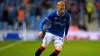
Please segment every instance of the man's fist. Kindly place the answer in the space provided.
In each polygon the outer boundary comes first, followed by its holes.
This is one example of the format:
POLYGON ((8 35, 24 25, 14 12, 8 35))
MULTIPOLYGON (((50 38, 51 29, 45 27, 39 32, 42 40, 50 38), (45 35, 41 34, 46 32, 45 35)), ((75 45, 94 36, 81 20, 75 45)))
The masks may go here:
POLYGON ((43 32, 39 32, 38 35, 41 39, 43 35, 43 32))
POLYGON ((43 32, 39 32, 38 34, 39 38, 44 38, 44 34, 45 35, 43 32))

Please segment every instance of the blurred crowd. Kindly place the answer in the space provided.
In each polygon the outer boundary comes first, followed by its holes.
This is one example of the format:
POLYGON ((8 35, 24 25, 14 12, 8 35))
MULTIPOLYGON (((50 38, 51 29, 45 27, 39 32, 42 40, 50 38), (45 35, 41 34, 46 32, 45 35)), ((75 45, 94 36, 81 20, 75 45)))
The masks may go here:
MULTIPOLYGON (((32 30, 38 30, 39 24, 44 17, 53 10, 56 9, 56 3, 60 0, 0 0, 0 30, 19 30, 23 29, 32 30)), ((93 11, 94 13, 93 4, 89 2, 87 4, 86 0, 63 0, 66 4, 66 11, 71 14, 71 22, 70 31, 78 31, 82 30, 84 31, 88 31, 85 21, 85 15, 89 16, 88 17, 88 23, 91 23, 93 21, 91 16, 92 16, 93 11)), ((100 0, 95 0, 94 3, 97 11, 98 17, 98 29, 100 29, 100 0)))

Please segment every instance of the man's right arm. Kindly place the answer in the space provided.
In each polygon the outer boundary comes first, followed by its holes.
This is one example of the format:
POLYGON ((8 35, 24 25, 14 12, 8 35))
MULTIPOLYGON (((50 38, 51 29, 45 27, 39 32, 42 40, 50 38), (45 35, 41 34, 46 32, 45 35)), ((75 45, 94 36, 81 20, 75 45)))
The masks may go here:
POLYGON ((44 24, 48 22, 48 21, 45 17, 40 24, 39 27, 39 31, 42 32, 43 30, 43 26, 46 25, 44 24))
POLYGON ((51 20, 54 14, 54 12, 52 12, 48 14, 48 16, 43 19, 39 26, 39 31, 43 31, 43 28, 44 24, 48 22, 49 20, 50 22, 50 18, 51 20))
POLYGON ((41 38, 43 38, 45 34, 43 30, 43 26, 44 26, 47 21, 48 23, 48 20, 44 18, 40 24, 39 27, 39 31, 38 36, 41 38))
POLYGON ((43 28, 46 23, 49 22, 52 17, 53 17, 54 13, 52 11, 49 15, 48 13, 48 16, 43 19, 39 26, 39 31, 40 31, 38 35, 39 37, 43 37, 45 34, 45 32, 43 28))

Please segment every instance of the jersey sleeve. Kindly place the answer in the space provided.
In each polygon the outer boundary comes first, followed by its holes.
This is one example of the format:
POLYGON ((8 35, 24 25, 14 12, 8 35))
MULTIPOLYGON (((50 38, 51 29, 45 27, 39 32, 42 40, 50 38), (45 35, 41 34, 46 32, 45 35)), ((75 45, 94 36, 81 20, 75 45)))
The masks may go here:
POLYGON ((50 18, 51 20, 54 14, 54 12, 52 12, 48 14, 48 16, 43 19, 39 26, 39 31, 43 31, 43 27, 45 23, 46 24, 49 20, 50 22, 50 18))
POLYGON ((67 24, 65 28, 65 35, 67 35, 70 25, 71 16, 69 15, 68 14, 68 19, 69 19, 67 24))
POLYGON ((45 18, 44 18, 40 24, 39 27, 39 31, 42 31, 43 29, 44 24, 49 21, 45 18))
POLYGON ((49 21, 50 21, 50 18, 51 20, 54 14, 54 12, 52 12, 48 14, 45 18, 49 21))

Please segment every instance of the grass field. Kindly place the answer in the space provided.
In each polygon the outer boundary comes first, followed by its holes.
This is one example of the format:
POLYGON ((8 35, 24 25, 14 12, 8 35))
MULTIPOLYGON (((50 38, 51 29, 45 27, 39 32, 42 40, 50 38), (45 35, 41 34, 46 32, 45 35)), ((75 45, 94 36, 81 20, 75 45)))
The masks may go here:
MULTIPOLYGON (((65 43, 63 47, 63 49, 59 55, 60 56, 100 56, 100 41, 92 41, 82 40, 83 41, 78 40, 74 41, 76 40, 72 41, 68 41, 67 45, 65 41, 65 43)), ((41 41, 0 41, 0 56, 33 56, 35 52, 41 44, 41 41)), ((41 56, 48 56, 53 52, 55 47, 54 46, 53 42, 51 43, 50 43, 46 50, 43 52, 41 56)))

